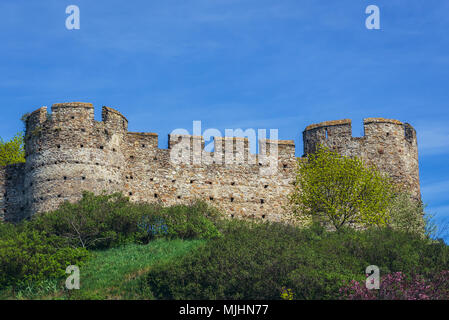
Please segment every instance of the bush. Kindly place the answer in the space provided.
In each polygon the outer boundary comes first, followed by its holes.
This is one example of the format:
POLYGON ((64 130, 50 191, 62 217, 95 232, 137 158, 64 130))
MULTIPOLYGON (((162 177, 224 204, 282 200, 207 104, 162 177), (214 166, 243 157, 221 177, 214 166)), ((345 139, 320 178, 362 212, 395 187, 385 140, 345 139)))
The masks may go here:
POLYGON ((400 192, 393 198, 389 208, 391 218, 388 224, 393 227, 407 232, 420 234, 423 235, 425 234, 425 230, 424 207, 422 203, 412 198, 409 194, 404 192, 400 192))
POLYGON ((142 285, 144 289, 151 291, 153 296, 159 299, 280 299, 288 287, 296 299, 336 299, 340 297, 339 289, 352 280, 363 281, 366 267, 373 264, 379 266, 382 274, 401 271, 407 274, 418 273, 433 274, 449 268, 448 260, 449 248, 443 244, 434 244, 415 235, 387 228, 378 228, 361 231, 350 229, 342 229, 338 232, 330 232, 317 225, 302 229, 278 223, 259 223, 239 221, 227 221, 221 228, 224 237, 211 240, 191 255, 175 262, 156 265, 144 278, 142 285))
POLYGON ((139 203, 131 203, 128 198, 119 193, 108 195, 95 195, 89 192, 84 192, 81 200, 76 203, 65 202, 55 211, 36 215, 30 223, 30 228, 46 232, 63 238, 72 246, 94 249, 103 249, 131 242, 146 243, 153 239, 162 237, 187 239, 194 238, 202 238, 206 239, 220 235, 214 223, 219 216, 216 210, 201 202, 196 202, 189 206, 182 205, 169 207, 163 207, 157 204, 139 203))
POLYGON ((13 286, 30 283, 34 281, 44 280, 50 278, 54 278, 58 279, 64 277, 66 268, 70 265, 79 265, 88 258, 88 254, 85 249, 68 247, 63 240, 55 236, 51 236, 43 232, 11 226, 2 226, 0 229, 0 287, 13 286))
POLYGON ((347 285, 339 289, 343 299, 354 300, 449 300, 449 271, 442 271, 430 277, 426 278, 420 275, 406 275, 401 272, 396 272, 385 276, 381 278, 380 287, 378 290, 370 290, 366 288, 365 283, 361 283, 357 281, 352 281, 347 285))

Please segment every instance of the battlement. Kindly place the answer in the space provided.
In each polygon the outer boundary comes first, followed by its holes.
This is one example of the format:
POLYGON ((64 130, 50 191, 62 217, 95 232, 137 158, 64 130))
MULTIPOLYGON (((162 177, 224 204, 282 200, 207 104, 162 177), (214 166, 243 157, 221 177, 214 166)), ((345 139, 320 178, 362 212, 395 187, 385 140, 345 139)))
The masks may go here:
POLYGON ((364 135, 361 137, 353 137, 351 120, 347 119, 323 122, 307 126, 303 133, 304 147, 304 153, 305 155, 315 152, 318 145, 323 145, 343 155, 352 157, 357 156, 361 158, 370 165, 374 165, 382 171, 387 172, 398 184, 406 186, 416 198, 420 198, 418 159, 418 153, 416 133, 415 129, 409 124, 394 119, 376 118, 367 118, 363 120, 364 135))
MULTIPOLYGON (((398 136, 402 135, 410 140, 416 137, 415 131, 411 125, 407 123, 405 124, 398 120, 381 118, 366 118, 363 120, 364 136, 361 138, 369 138, 372 136, 378 136, 380 132, 385 132, 389 136, 393 131, 398 136)), ((335 137, 340 138, 344 137, 351 138, 352 136, 352 121, 349 119, 343 119, 341 120, 327 121, 307 126, 302 134, 307 135, 316 135, 322 137, 323 135, 326 139, 335 137)))
MULTIPOLYGON (((169 134, 167 149, 158 148, 158 134, 147 132, 128 132, 128 119, 117 110, 103 106, 101 121, 94 121, 94 106, 88 102, 54 103, 49 114, 45 106, 29 114, 26 120, 26 163, 19 166, 0 168, 0 219, 19 220, 38 212, 54 210, 62 201, 79 201, 83 190, 95 192, 120 192, 130 197, 132 201, 157 201, 167 205, 189 202, 195 199, 203 199, 220 208, 231 217, 253 217, 277 221, 282 220, 286 212, 287 196, 291 191, 295 176, 295 166, 298 160, 295 155, 295 144, 293 140, 259 139, 259 154, 250 154, 250 147, 254 137, 214 137, 214 152, 205 152, 205 137, 180 134, 169 134)), ((303 133, 305 155, 315 151, 319 143, 348 156, 356 156, 388 173, 395 181, 419 196, 419 181, 416 133, 411 125, 395 120, 379 118, 366 118, 364 122, 365 135, 361 138, 352 137, 351 120, 347 119, 323 122, 307 126, 303 133)))

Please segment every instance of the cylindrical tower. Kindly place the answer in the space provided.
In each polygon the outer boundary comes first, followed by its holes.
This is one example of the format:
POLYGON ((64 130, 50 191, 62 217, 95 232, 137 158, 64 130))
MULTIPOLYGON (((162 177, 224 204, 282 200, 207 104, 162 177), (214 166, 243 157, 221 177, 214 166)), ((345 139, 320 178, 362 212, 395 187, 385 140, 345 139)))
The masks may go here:
POLYGON ((408 190, 415 198, 420 199, 418 153, 416 133, 410 124, 404 124, 397 120, 378 118, 366 118, 364 121, 364 137, 352 137, 351 119, 324 122, 308 126, 303 132, 304 146, 304 155, 315 152, 317 146, 321 144, 345 156, 356 156, 360 158, 370 165, 374 165, 381 171, 388 173, 394 182, 408 190))
POLYGON ((103 108, 103 122, 94 122, 94 107, 88 103, 73 102, 56 104, 52 105, 52 114, 47 114, 46 108, 42 108, 32 113, 27 119, 26 140, 26 169, 25 188, 27 207, 31 213, 53 210, 57 208, 60 203, 66 200, 71 201, 79 200, 83 190, 99 193, 103 190, 108 192, 121 191, 123 183, 122 168, 125 158, 122 152, 127 130, 127 121, 121 114, 110 108, 103 108))

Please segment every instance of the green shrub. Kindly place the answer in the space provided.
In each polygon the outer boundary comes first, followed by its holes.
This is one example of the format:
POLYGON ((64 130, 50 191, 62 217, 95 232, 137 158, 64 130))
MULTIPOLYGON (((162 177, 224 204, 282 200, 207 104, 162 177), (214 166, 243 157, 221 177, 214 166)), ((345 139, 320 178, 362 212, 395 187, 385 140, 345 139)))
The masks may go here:
POLYGON ((425 234, 425 230, 424 207, 422 203, 412 198, 409 194, 404 192, 400 192, 395 196, 390 204, 389 209, 391 218, 389 222, 389 225, 400 230, 407 231, 405 232, 415 233, 423 235, 425 234))
POLYGON ((0 287, 11 286, 16 286, 50 278, 59 278, 64 277, 66 268, 70 265, 80 265, 88 256, 87 250, 80 248, 72 248, 67 246, 64 240, 58 237, 49 235, 44 232, 9 226, 2 226, 0 230, 0 287))
POLYGON ((376 228, 360 231, 344 228, 337 232, 328 232, 318 225, 303 229, 278 223, 255 223, 240 221, 228 221, 222 225, 223 237, 211 240, 192 254, 178 261, 154 266, 144 278, 142 284, 156 299, 280 299, 286 287, 291 289, 296 299, 338 299, 340 287, 352 280, 361 281, 365 280, 365 268, 370 265, 378 265, 382 274, 399 271, 406 273, 431 273, 447 269, 449 249, 443 243, 436 244, 412 234, 387 228, 376 228))
POLYGON ((84 192, 81 200, 76 203, 65 202, 55 211, 36 215, 30 223, 31 228, 64 238, 72 246, 82 247, 92 249, 103 249, 132 242, 139 243, 147 243, 152 239, 161 237, 189 239, 194 238, 210 238, 220 235, 214 223, 220 215, 216 210, 201 202, 195 202, 189 206, 183 205, 168 207, 163 207, 157 204, 139 203, 131 203, 128 198, 119 193, 108 195, 95 195, 89 192, 84 192))

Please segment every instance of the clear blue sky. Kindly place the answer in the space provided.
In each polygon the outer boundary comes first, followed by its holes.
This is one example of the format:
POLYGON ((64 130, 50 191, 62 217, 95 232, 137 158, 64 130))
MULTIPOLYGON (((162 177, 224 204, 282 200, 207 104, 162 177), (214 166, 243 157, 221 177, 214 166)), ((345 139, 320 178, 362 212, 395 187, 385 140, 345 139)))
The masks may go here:
POLYGON ((418 133, 422 194, 430 212, 435 213, 438 219, 449 218, 449 201, 447 194, 449 187, 449 83, 449 0, 338 0, 192 0, 188 1, 158 0, 133 1, 91 0, 2 0, 0 4, 0 99, 1 117, 0 136, 9 140, 21 127, 20 116, 44 105, 49 106, 56 102, 81 101, 94 103, 98 120, 102 104, 114 107, 126 115, 130 122, 129 131, 147 131, 160 133, 160 147, 166 147, 168 133, 176 128, 192 128, 192 120, 201 120, 204 127, 215 128, 278 128, 280 139, 295 139, 298 156, 302 154, 302 131, 306 125, 327 120, 352 118, 354 136, 361 136, 363 117, 387 117, 411 123, 418 133), (365 25, 365 8, 371 4, 379 6, 381 15, 381 30, 366 30, 365 25), (65 27, 66 7, 72 4, 79 6, 81 13, 81 29, 69 31, 65 27))

